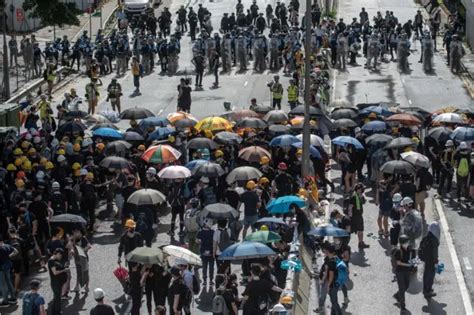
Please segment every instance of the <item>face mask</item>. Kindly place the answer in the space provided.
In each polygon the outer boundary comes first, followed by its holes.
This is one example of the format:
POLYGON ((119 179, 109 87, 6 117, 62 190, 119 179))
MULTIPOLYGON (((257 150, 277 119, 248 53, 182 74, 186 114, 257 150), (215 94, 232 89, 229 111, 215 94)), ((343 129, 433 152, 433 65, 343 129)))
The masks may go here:
POLYGON ((403 244, 400 246, 404 249, 407 249, 409 245, 410 244, 403 244))
POLYGON ((134 236, 135 232, 133 229, 132 231, 128 231, 127 234, 129 238, 130 236, 130 238, 134 236))
POLYGON ((342 244, 340 243, 342 242, 338 239, 334 239, 335 246, 336 245, 342 244))
POLYGON ((303 158, 299 157, 296 159, 301 162, 303 160, 301 159, 303 158))

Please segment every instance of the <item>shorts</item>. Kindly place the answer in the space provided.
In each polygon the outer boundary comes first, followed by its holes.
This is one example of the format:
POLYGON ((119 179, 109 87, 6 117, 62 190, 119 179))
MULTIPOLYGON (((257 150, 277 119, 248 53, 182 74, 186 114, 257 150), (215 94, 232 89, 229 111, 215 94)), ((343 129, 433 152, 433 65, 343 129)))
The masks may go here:
POLYGON ((22 271, 22 260, 12 260, 12 272, 15 273, 21 273, 22 271))
POLYGON ((115 202, 118 209, 123 209, 124 203, 124 198, 122 194, 116 194, 115 197, 115 202))
POLYGON ((415 204, 417 205, 419 205, 425 202, 423 201, 428 197, 428 193, 426 191, 422 191, 420 192, 416 192, 415 195, 415 204))
POLYGON ((364 221, 362 216, 353 216, 351 219, 351 231, 355 233, 360 231, 364 231, 364 221))
POLYGON ((258 219, 258 215, 254 215, 250 216, 244 216, 243 222, 244 226, 252 226, 256 223, 258 219))
POLYGON ((391 209, 385 210, 387 209, 380 209, 379 207, 379 216, 389 217, 391 213, 391 209))

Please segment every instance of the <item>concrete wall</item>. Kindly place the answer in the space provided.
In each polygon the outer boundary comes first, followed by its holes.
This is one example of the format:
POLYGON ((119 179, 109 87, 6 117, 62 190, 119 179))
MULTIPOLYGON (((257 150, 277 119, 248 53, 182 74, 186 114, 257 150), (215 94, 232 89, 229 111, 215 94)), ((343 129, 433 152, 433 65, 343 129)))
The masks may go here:
POLYGON ((468 43, 471 48, 474 48, 474 1, 472 0, 463 0, 463 4, 466 9, 466 29, 465 27, 466 33, 466 39, 468 43))
POLYGON ((41 27, 41 23, 40 19, 34 18, 28 18, 29 13, 24 11, 22 7, 24 0, 6 0, 6 4, 5 13, 7 17, 7 29, 11 31, 12 29, 16 32, 29 32, 37 29, 41 27), (22 22, 21 16, 25 17, 22 22))

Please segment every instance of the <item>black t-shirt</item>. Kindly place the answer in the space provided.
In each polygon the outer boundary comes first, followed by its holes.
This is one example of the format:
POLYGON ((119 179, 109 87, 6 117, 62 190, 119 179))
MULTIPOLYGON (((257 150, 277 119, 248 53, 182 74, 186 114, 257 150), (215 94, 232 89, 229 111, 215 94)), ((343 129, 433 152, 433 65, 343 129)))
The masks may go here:
POLYGON ((257 215, 257 205, 259 201, 259 197, 255 191, 245 191, 241 196, 241 201, 244 205, 244 212, 245 216, 253 216, 257 215))
MULTIPOLYGON (((401 248, 398 248, 394 253, 395 262, 396 261, 400 261, 403 263, 409 263, 410 257, 410 252, 409 250, 405 250, 401 248)), ((411 269, 411 267, 406 266, 402 266, 396 265, 396 271, 410 271, 411 269)))
POLYGON ((52 269, 54 266, 57 271, 64 270, 65 268, 64 264, 60 261, 55 259, 50 259, 48 262, 48 268, 50 276, 52 286, 61 286, 66 282, 67 278, 67 273, 61 273, 57 275, 53 275, 52 269))
POLYGON ((261 279, 257 280, 253 280, 249 282, 243 294, 244 296, 248 296, 248 299, 244 307, 244 313, 248 311, 249 312, 256 311, 259 307, 259 303, 262 298, 269 298, 269 295, 272 291, 273 283, 265 279, 261 279))
POLYGON ((0 246, 0 266, 2 266, 2 265, 10 262, 10 260, 9 255, 14 252, 14 247, 8 244, 5 244, 0 246))
POLYGON ((115 313, 113 309, 110 305, 102 304, 98 304, 90 311, 90 315, 114 315, 115 313))
POLYGON ((327 264, 327 269, 328 273, 327 275, 329 281, 329 274, 332 270, 334 272, 334 276, 333 280, 331 284, 331 287, 334 287, 336 283, 336 281, 338 274, 336 260, 336 258, 334 257, 330 259, 328 259, 327 264))
POLYGON ((234 313, 232 306, 232 302, 233 303, 237 302, 234 294, 231 289, 226 289, 222 294, 223 297, 225 301, 227 308, 229 311, 229 315, 236 315, 238 314, 234 313))
POLYGON ((343 216, 341 220, 338 225, 338 227, 347 231, 347 227, 351 227, 351 222, 350 218, 346 217, 348 216, 343 216))
POLYGON ((227 189, 225 193, 225 198, 227 202, 227 203, 235 209, 236 209, 240 200, 240 195, 233 189, 227 189))
POLYGON ((31 203, 28 209, 31 213, 33 213, 38 221, 45 221, 48 216, 48 206, 44 201, 40 200, 41 201, 35 201, 31 203))
POLYGON ((170 306, 172 307, 174 303, 175 294, 181 296, 179 297, 178 310, 181 310, 185 304, 186 294, 188 294, 189 289, 186 286, 184 282, 180 277, 179 279, 173 280, 168 293, 168 301, 170 306))
POLYGON ((276 187, 278 191, 278 195, 281 196, 291 194, 293 187, 293 182, 291 176, 286 173, 280 173, 282 174, 278 174, 275 178, 275 181, 276 187))

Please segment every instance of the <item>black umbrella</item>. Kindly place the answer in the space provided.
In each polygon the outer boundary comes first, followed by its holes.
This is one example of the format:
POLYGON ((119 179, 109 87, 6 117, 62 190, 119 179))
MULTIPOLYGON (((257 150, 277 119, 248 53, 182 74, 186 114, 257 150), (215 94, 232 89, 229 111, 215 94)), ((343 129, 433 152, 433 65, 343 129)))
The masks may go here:
POLYGON ((237 181, 245 181, 253 179, 257 179, 263 176, 263 174, 257 169, 253 167, 247 166, 242 166, 234 169, 227 175, 226 180, 228 184, 231 184, 237 181))
POLYGON ((72 223, 86 225, 87 223, 87 221, 82 217, 78 215, 70 214, 63 214, 59 215, 56 215, 52 217, 49 221, 51 223, 72 223))
POLYGON ((354 121, 350 119, 344 118, 340 118, 342 119, 338 119, 333 122, 333 126, 336 128, 353 128, 358 126, 358 124, 354 121))
POLYGON ((115 125, 111 123, 97 123, 90 129, 93 131, 94 131, 101 128, 110 128, 115 130, 119 130, 119 128, 115 125))
POLYGON ((410 138, 404 137, 401 137, 394 139, 388 144, 386 148, 391 149, 398 149, 414 145, 414 143, 410 138))
POLYGON ((154 205, 159 204, 165 201, 166 201, 166 196, 159 191, 158 190, 150 189, 140 189, 131 194, 127 200, 128 203, 139 206, 142 205, 154 205))
POLYGON ((128 119, 132 120, 143 119, 149 117, 154 117, 155 115, 149 110, 145 108, 136 107, 134 108, 126 109, 120 114, 120 118, 123 119, 128 119))
POLYGON ((192 139, 186 144, 187 149, 202 149, 206 148, 212 150, 217 148, 219 146, 214 141, 208 138, 202 137, 199 137, 192 139))
POLYGON ((234 219, 238 217, 239 215, 238 211, 229 205, 228 204, 218 203, 214 203, 216 204, 211 204, 206 206, 206 207, 198 214, 204 218, 210 218, 219 220, 220 219, 234 219))
POLYGON ((272 125, 268 127, 269 134, 274 137, 286 134, 289 134, 291 129, 288 126, 284 125, 280 125, 276 124, 278 125, 272 125))
POLYGON ((438 143, 443 143, 450 139, 450 135, 454 132, 450 129, 446 127, 437 127, 430 129, 427 134, 427 137, 429 137, 436 141, 438 143))
POLYGON ((129 141, 143 141, 145 140, 143 136, 140 134, 136 132, 132 131, 126 131, 124 135, 124 140, 129 141))
POLYGON ((273 107, 266 105, 257 105, 256 107, 251 110, 255 111, 257 113, 261 114, 265 114, 273 110, 273 107))
POLYGON ((265 115, 263 119, 267 122, 278 123, 284 122, 289 120, 288 116, 284 111, 278 110, 272 110, 265 115))
POLYGON ((380 171, 384 173, 393 174, 407 175, 416 173, 416 169, 408 162, 401 160, 393 160, 385 163, 381 166, 380 171))
POLYGON ((202 164, 201 164, 192 170, 192 174, 196 176, 213 177, 218 177, 223 175, 227 172, 222 168, 220 164, 211 162, 207 162, 202 164))
POLYGON ((114 169, 125 169, 129 167, 129 162, 127 159, 120 157, 114 156, 110 156, 105 158, 100 162, 100 166, 105 168, 114 169))
POLYGON ((353 108, 339 108, 330 113, 330 117, 335 120, 340 119, 351 119, 353 120, 358 118, 358 113, 357 109, 353 108))
POLYGON ((214 138, 214 141, 219 144, 228 145, 236 145, 240 144, 243 140, 242 137, 235 133, 231 132, 224 131, 216 134, 214 138))
POLYGON ((324 136, 329 134, 332 129, 333 131, 334 127, 332 121, 325 115, 324 115, 316 118, 317 124, 318 129, 320 133, 320 135, 324 136))
MULTIPOLYGON (((305 113, 305 106, 303 105, 298 105, 289 112, 290 115, 304 115, 305 113)), ((314 116, 323 115, 322 111, 318 108, 314 106, 309 106, 309 114, 310 116, 314 116)))
POLYGON ((193 119, 188 118, 185 118, 178 120, 172 124, 176 127, 174 128, 181 128, 181 129, 193 127, 197 124, 197 121, 193 119))
POLYGON ((129 142, 122 140, 117 140, 111 142, 106 145, 105 150, 105 154, 108 155, 112 155, 121 154, 127 152, 132 146, 129 142))
POLYGON ((370 146, 384 146, 391 142, 393 139, 393 137, 389 135, 383 134, 374 134, 366 138, 366 144, 370 146))
POLYGON ((242 119, 237 122, 236 127, 241 128, 249 128, 262 129, 267 127, 267 123, 264 121, 258 118, 247 117, 242 119))
POLYGON ((76 121, 71 121, 73 122, 67 122, 60 126, 58 129, 57 133, 62 135, 68 133, 72 134, 73 133, 79 132, 80 133, 87 129, 87 128, 88 127, 81 123, 76 121))
POLYGON ((68 118, 84 118, 88 116, 88 113, 84 111, 78 110, 74 111, 67 111, 65 115, 67 119, 68 118))

